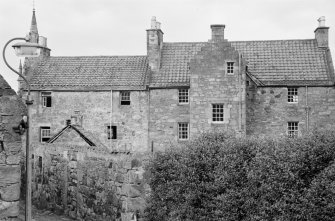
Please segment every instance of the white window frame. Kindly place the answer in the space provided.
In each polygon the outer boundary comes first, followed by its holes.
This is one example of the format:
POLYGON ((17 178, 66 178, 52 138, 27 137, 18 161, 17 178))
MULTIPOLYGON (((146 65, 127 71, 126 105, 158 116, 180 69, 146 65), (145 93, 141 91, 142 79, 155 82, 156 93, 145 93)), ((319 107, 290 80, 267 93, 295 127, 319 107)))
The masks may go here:
POLYGON ((298 103, 298 88, 296 87, 288 87, 287 89, 288 93, 287 100, 288 98, 288 103, 298 103))
POLYGON ((288 137, 295 138, 299 136, 299 122, 295 121, 289 121, 291 122, 287 122, 287 133, 288 137))
POLYGON ((187 122, 179 122, 178 125, 178 139, 181 140, 189 140, 189 123, 187 122))
POLYGON ((215 123, 224 123, 225 112, 224 103, 213 103, 212 106, 212 122, 215 123))
POLYGON ((42 103, 42 107, 52 107, 52 96, 51 92, 41 92, 42 103), (50 106, 46 106, 48 105, 48 99, 50 99, 50 106))
POLYGON ((51 130, 49 126, 44 126, 40 127, 40 142, 42 143, 46 143, 51 137, 51 130), (44 138, 48 138, 48 140, 43 140, 44 138))
POLYGON ((230 75, 234 74, 234 62, 232 61, 227 61, 226 64, 226 70, 227 74, 231 74, 230 75))
POLYGON ((120 103, 123 107, 125 105, 129 105, 131 104, 130 95, 130 91, 120 91, 120 103), (129 102, 129 104, 124 104, 121 102, 129 102))
POLYGON ((189 89, 178 89, 178 100, 179 104, 189 104, 189 89))

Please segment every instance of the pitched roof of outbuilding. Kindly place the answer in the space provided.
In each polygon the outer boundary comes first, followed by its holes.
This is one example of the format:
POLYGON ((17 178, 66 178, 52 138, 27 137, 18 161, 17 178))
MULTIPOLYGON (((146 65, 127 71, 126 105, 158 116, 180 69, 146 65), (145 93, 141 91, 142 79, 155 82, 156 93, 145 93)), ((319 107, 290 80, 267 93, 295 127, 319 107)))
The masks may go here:
POLYGON ((146 56, 87 56, 65 57, 53 57, 53 56, 41 60, 31 71, 34 76, 30 79, 32 90, 41 90, 45 89, 50 90, 109 90, 113 89, 118 90, 144 90, 146 87, 149 68, 146 56))
POLYGON ((73 130, 90 146, 94 146, 98 147, 102 150, 108 150, 108 148, 102 143, 90 132, 79 126, 71 125, 67 125, 61 130, 48 140, 47 143, 53 143, 58 139, 65 133, 71 130, 73 130))
MULTIPOLYGON (((330 53, 328 49, 318 48, 315 38, 305 40, 282 40, 260 41, 240 41, 230 42, 232 46, 241 53, 248 63, 248 71, 266 86, 275 85, 334 85, 334 75, 333 66, 331 62, 330 53)), ((161 62, 162 60, 160 72, 153 73, 150 84, 151 87, 162 87, 185 86, 189 85, 190 72, 189 63, 193 56, 207 43, 202 42, 198 43, 163 43, 161 62)))

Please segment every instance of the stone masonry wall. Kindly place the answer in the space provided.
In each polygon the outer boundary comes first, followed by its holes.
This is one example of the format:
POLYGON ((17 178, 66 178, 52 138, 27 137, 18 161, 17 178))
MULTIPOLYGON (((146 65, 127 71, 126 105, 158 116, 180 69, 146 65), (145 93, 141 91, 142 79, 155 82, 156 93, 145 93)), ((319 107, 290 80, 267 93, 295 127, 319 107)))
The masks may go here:
POLYGON ((33 191, 33 198, 36 205, 60 213, 63 211, 72 218, 82 220, 113 220, 126 221, 135 220, 135 215, 137 220, 141 220, 146 203, 145 198, 148 194, 150 189, 145 176, 144 166, 148 158, 145 154, 123 155, 114 155, 84 147, 49 144, 35 144, 35 155, 33 191))
POLYGON ((287 87, 258 87, 258 89, 253 86, 248 90, 247 109, 247 135, 272 135, 270 136, 286 135, 287 131, 287 121, 294 121, 299 122, 299 134, 305 133, 307 129, 307 120, 308 118, 309 130, 320 128, 328 128, 335 125, 335 91, 334 87, 307 87, 307 97, 306 94, 306 87, 298 87, 298 103, 287 103, 287 87), (307 105, 306 102, 306 96, 307 98, 307 105))
POLYGON ((154 151, 163 150, 175 143, 178 142, 178 122, 190 122, 189 117, 189 104, 180 105, 178 101, 178 89, 154 89, 150 91, 150 119, 149 126, 150 130, 149 134, 150 138, 150 144, 154 151))
POLYGON ((191 72, 190 79, 190 126, 191 138, 198 135, 199 133, 211 130, 217 130, 232 131, 238 134, 245 134, 246 127, 245 90, 245 65, 243 59, 240 60, 239 53, 226 41, 219 44, 209 43, 201 49, 190 63, 190 68, 191 72), (212 121, 212 104, 224 104, 224 122, 216 122, 212 121), (234 62, 234 74, 227 73, 227 62, 234 62))
POLYGON ((22 146, 20 134, 15 133, 13 129, 14 126, 18 126, 22 117, 25 112, 25 107, 21 100, 0 75, 0 220, 4 220, 8 218, 18 216, 19 210, 18 203, 19 205, 20 191, 20 175, 21 177, 20 161, 22 157, 22 146))
POLYGON ((52 91, 52 107, 42 107, 42 100, 40 92, 32 92, 34 103, 31 112, 32 127, 31 142, 40 140, 40 126, 50 126, 52 136, 66 126, 66 120, 71 118, 71 116, 77 115, 82 116, 82 127, 94 134, 97 139, 98 139, 111 150, 128 150, 136 152, 144 152, 148 146, 148 100, 146 91, 130 91, 131 101, 131 105, 120 105, 120 91, 113 91, 112 99, 110 91, 101 92, 97 91, 87 92, 62 92, 52 91), (111 123, 113 126, 117 126, 117 139, 107 139, 107 126, 111 123), (111 114, 111 100, 113 100, 112 106, 113 110, 111 114))

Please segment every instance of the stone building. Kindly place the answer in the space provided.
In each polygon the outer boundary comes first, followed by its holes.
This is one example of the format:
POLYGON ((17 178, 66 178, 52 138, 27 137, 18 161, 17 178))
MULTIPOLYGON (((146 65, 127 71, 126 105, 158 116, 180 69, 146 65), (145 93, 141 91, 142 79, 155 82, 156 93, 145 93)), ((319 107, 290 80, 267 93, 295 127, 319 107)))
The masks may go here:
MULTIPOLYGON (((31 80, 33 103, 31 113, 31 141, 46 142, 66 126, 66 121, 70 120, 91 133, 111 151, 129 151, 140 152, 162 150, 174 143, 185 142, 205 131, 230 131, 240 135, 279 135, 298 136, 314 128, 329 127, 335 123, 335 106, 334 69, 328 43, 328 29, 322 16, 319 20, 319 25, 315 30, 315 39, 293 40, 229 41, 224 37, 225 25, 211 25, 212 39, 203 42, 175 43, 163 42, 164 34, 154 16, 151 22, 151 28, 147 30, 147 54, 142 56, 77 56, 71 57, 51 56, 44 37, 39 37, 42 53, 38 59, 26 59, 23 73, 31 80)), ((38 37, 35 14, 33 14, 31 33, 38 37)))
POLYGON ((5 219, 18 216, 19 212, 20 185, 21 181, 21 171, 20 162, 22 155, 21 147, 22 148, 20 133, 15 132, 13 127, 17 127, 20 123, 22 116, 25 112, 25 107, 20 98, 4 79, 0 74, 0 220, 5 220, 5 219))

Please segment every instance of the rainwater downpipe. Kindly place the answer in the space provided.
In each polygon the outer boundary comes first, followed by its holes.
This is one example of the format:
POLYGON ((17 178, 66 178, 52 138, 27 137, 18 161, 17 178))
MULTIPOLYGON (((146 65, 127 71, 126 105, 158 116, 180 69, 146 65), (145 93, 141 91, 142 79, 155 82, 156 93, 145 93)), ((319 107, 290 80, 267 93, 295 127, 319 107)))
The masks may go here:
POLYGON ((239 52, 239 70, 238 77, 239 93, 239 132, 242 133, 242 89, 243 91, 241 79, 242 75, 241 77, 242 72, 241 71, 241 55, 239 52))
POLYGON ((110 126, 109 131, 110 143, 109 146, 111 151, 112 147, 112 134, 113 136, 112 127, 112 119, 113 103, 113 90, 111 90, 110 95, 110 103, 111 101, 110 110, 110 117, 109 128, 110 126))
POLYGON ((306 127, 308 133, 309 130, 309 113, 308 98, 308 87, 306 84, 305 89, 306 105, 306 127))

